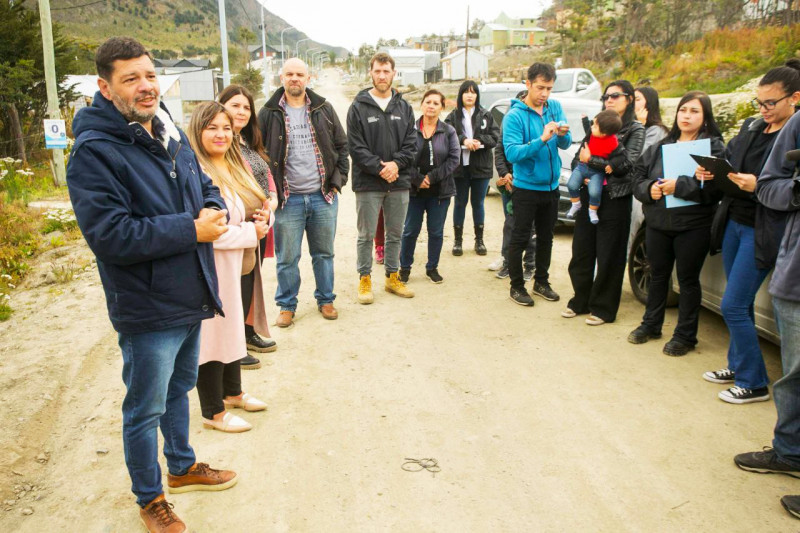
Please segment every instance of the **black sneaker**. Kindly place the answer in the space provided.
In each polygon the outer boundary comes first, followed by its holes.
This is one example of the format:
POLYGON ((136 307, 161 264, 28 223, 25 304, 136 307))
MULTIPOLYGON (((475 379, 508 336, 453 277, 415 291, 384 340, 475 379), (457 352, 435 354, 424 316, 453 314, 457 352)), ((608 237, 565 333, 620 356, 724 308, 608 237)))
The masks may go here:
POLYGON ((534 301, 525 289, 519 289, 511 288, 510 293, 510 298, 516 303, 523 306, 534 306, 534 301))
POLYGON ((792 515, 800 519, 800 496, 794 495, 788 495, 781 498, 781 503, 786 510, 792 515))
POLYGON ((635 344, 642 344, 647 342, 652 339, 660 339, 662 335, 661 333, 653 333, 648 330, 645 326, 641 325, 631 332, 627 338, 628 342, 635 344))
POLYGON ((398 272, 398 278, 399 278, 401 282, 406 283, 408 282, 410 275, 411 268, 400 268, 398 272))
POLYGON ((261 368, 262 365, 259 359, 256 358, 249 354, 247 356, 240 360, 240 368, 243 370, 253 370, 261 368))
POLYGON ((735 378, 735 373, 728 368, 724 368, 716 371, 708 371, 703 374, 703 379, 710 382, 722 384, 729 383, 733 383, 735 378))
POLYGON ((250 350, 261 353, 269 353, 277 350, 277 343, 271 339, 266 340, 257 334, 254 334, 246 338, 247 349, 250 350))
POLYGON ((693 345, 684 343, 675 339, 672 339, 666 343, 662 351, 665 355, 677 357, 678 356, 684 356, 690 351, 694 350, 695 348, 693 345))
POLYGON ((739 454, 734 457, 735 464, 740 468, 747 471, 759 473, 776 473, 788 475, 796 478, 800 478, 800 468, 795 467, 781 460, 776 452, 771 447, 765 447, 762 451, 739 454))
POLYGON ((735 404, 741 404, 765 401, 769 401, 770 397, 769 392, 767 387, 751 389, 735 386, 718 393, 718 397, 725 402, 735 404))
POLYGON ((549 283, 545 282, 535 282, 533 289, 533 294, 540 296, 549 301, 558 301, 560 297, 551 287, 549 283))
POLYGON ((507 264, 503 264, 503 266, 495 274, 496 278, 501 279, 505 279, 509 277, 509 271, 508 266, 507 264))
POLYGON ((443 277, 439 274, 437 269, 432 269, 430 270, 426 270, 426 275, 432 283, 439 284, 443 283, 443 277))
POLYGON ((523 278, 525 282, 530 282, 533 278, 535 270, 533 267, 529 267, 525 266, 523 274, 523 278))

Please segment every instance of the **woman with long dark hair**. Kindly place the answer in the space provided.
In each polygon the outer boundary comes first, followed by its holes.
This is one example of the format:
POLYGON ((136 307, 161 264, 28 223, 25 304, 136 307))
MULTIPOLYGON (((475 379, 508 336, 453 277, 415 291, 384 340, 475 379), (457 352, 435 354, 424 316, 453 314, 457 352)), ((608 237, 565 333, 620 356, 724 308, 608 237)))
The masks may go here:
POLYGON ((643 150, 660 141, 665 137, 669 131, 663 123, 661 115, 659 98, 658 93, 655 89, 649 86, 643 86, 635 89, 635 105, 634 107, 637 120, 645 126, 645 138, 643 150))
MULTIPOLYGON (((230 85, 218 94, 218 100, 232 116, 234 121, 234 135, 243 158, 248 165, 254 177, 265 193, 275 197, 276 188, 269 167, 269 159, 265 151, 254 108, 253 98, 248 89, 239 85, 230 85)), ((253 328, 251 313, 246 313, 245 333, 248 349, 260 353, 274 352, 277 348, 276 342, 271 339, 265 339, 258 335, 253 328)), ((251 300, 255 281, 253 272, 243 275, 241 280, 243 299, 247 301, 251 300)), ((272 229, 260 243, 261 257, 272 257, 274 253, 272 229)), ((240 362, 242 369, 256 369, 261 367, 261 361, 249 354, 240 362)))
POLYGON ((704 92, 692 91, 681 97, 673 126, 665 139, 649 148, 638 161, 633 172, 634 194, 643 204, 646 226, 646 247, 652 275, 649 287, 645 313, 640 326, 629 334, 628 341, 637 344, 660 338, 673 266, 676 270, 680 289, 677 324, 671 340, 664 345, 663 353, 672 356, 682 356, 693 350, 697 342, 698 319, 702 296, 699 275, 709 250, 711 224, 715 208, 721 196, 713 180, 708 180, 705 174, 698 172, 693 176, 665 176, 662 146, 709 138, 711 156, 722 157, 725 149, 719 129, 714 119, 710 98, 704 92), (669 195, 692 204, 667 206, 669 195))
POLYGON ((569 273, 574 291, 574 295, 563 312, 562 317, 569 318, 588 313, 587 325, 598 325, 614 321, 619 307, 626 263, 627 245, 631 218, 632 190, 631 170, 641 153, 645 135, 644 126, 636 121, 634 106, 634 88, 628 80, 616 80, 607 86, 602 97, 603 109, 618 112, 622 121, 622 129, 616 134, 620 145, 625 147, 625 161, 615 169, 609 160, 592 155, 587 145, 578 153, 572 163, 573 169, 580 161, 606 174, 606 184, 603 188, 601 204, 598 211, 599 223, 591 223, 587 211, 589 204, 588 189, 583 187, 580 193, 582 208, 577 214, 572 246, 572 258, 569 265, 569 273), (611 166, 611 173, 605 172, 611 166))
POLYGON ((460 86, 457 98, 457 107, 444 120, 456 130, 462 151, 460 163, 455 175, 456 193, 453 218, 455 240, 452 254, 460 257, 463 253, 463 231, 467 202, 471 203, 475 235, 475 252, 479 255, 486 255, 487 251, 483 239, 485 211, 484 202, 493 173, 493 148, 497 145, 500 135, 499 127, 495 124, 491 114, 480 106, 480 95, 477 83, 471 80, 465 80, 460 86))
POLYGON ((733 383, 732 387, 720 392, 718 396, 721 400, 735 404, 767 401, 770 397, 767 385, 769 380, 760 347, 754 321, 754 303, 757 292, 775 262, 783 230, 785 215, 760 205, 755 195, 756 182, 766 163, 779 132, 795 112, 795 107, 800 100, 800 60, 792 59, 784 66, 772 69, 760 80, 756 97, 752 102, 761 117, 747 119, 736 136, 728 143, 726 157, 736 171, 728 176, 738 186, 738 190, 726 193, 715 215, 711 233, 711 254, 721 252, 727 283, 721 305, 722 314, 731 335, 726 368, 707 372, 702 376, 708 381, 718 383, 733 383))

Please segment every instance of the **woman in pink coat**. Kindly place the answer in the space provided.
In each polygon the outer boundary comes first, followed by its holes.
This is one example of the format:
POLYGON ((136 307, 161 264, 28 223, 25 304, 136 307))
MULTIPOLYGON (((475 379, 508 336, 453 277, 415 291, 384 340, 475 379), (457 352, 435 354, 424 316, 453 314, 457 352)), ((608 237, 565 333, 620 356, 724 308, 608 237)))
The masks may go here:
POLYGON ((218 186, 225 201, 229 217, 227 232, 214 243, 214 255, 221 298, 225 315, 204 321, 202 326, 197 387, 205 427, 228 432, 242 432, 253 428, 247 421, 226 411, 226 407, 255 411, 265 410, 267 404, 242 391, 240 361, 247 353, 244 331, 245 314, 252 302, 243 302, 240 281, 243 273, 253 271, 255 275, 254 291, 252 296, 253 326, 257 333, 269 337, 261 279, 260 262, 257 252, 259 240, 264 237, 273 223, 272 210, 277 207, 277 199, 268 197, 247 169, 237 143, 233 143, 233 119, 221 104, 214 102, 204 102, 196 108, 190 121, 188 137, 201 165, 214 184, 218 186))

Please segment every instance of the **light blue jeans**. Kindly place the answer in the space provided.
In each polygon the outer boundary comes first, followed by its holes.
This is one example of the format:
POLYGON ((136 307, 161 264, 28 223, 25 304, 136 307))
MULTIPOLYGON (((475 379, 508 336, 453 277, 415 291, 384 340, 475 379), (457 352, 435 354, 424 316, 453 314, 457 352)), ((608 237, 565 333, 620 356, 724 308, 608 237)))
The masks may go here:
POLYGON ((781 341, 781 353, 783 372, 783 377, 775 382, 773 388, 773 395, 778 415, 773 437, 773 448, 781 459, 800 468, 800 302, 792 301, 773 297, 773 305, 781 341))
POLYGON ((276 211, 275 236, 277 263, 277 280, 278 284, 275 297, 276 303, 282 310, 295 311, 298 303, 297 297, 301 283, 299 264, 301 256, 303 237, 306 233, 316 283, 315 298, 318 306, 331 303, 335 300, 334 287, 334 241, 337 223, 338 205, 338 195, 334 196, 333 202, 328 204, 320 191, 313 194, 291 194, 282 207, 276 211))

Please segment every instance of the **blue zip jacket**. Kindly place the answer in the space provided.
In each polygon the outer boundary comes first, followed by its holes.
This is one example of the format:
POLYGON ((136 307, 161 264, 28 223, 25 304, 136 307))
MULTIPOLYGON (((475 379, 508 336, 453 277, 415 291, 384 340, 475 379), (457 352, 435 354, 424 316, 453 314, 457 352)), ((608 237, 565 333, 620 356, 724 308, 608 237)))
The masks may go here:
POLYGON ((91 107, 80 110, 73 121, 73 131, 76 136, 67 171, 67 184, 78 224, 89 246, 96 256, 98 268, 105 292, 109 316, 115 329, 126 334, 141 333, 196 323, 222 310, 211 243, 197 243, 194 221, 202 207, 226 208, 219 191, 203 173, 185 135, 180 131, 180 143, 171 138, 167 149, 139 124, 129 125, 112 103, 97 92, 91 107))
POLYGON ((541 139, 545 125, 550 122, 562 122, 567 120, 560 103, 554 100, 549 100, 545 103, 542 116, 519 99, 512 99, 510 110, 505 117, 502 124, 504 150, 506 159, 513 165, 514 186, 522 189, 540 191, 552 191, 558 189, 561 164, 558 148, 566 149, 572 145, 571 133, 561 136, 554 134, 546 144, 541 139))

